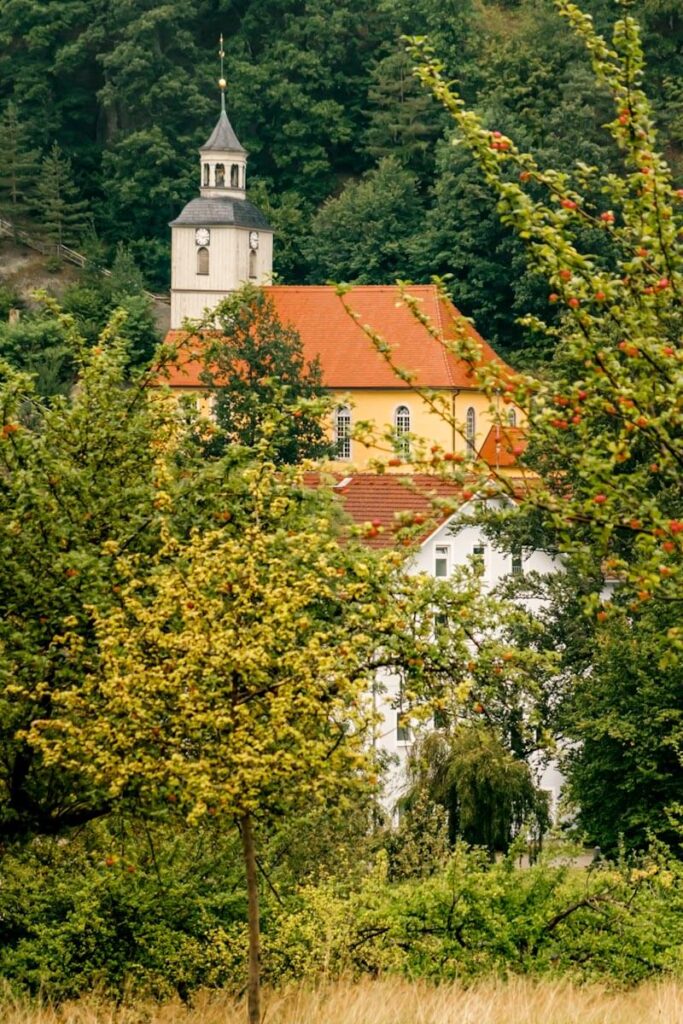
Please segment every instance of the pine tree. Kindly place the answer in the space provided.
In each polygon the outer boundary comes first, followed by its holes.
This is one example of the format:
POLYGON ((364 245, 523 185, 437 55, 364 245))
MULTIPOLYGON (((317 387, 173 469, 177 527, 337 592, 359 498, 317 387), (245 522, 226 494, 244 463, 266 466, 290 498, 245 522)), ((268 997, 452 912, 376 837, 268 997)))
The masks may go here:
POLYGON ((73 178, 71 161, 62 151, 56 142, 50 152, 42 161, 40 177, 37 185, 35 206, 41 221, 44 235, 56 245, 75 243, 87 229, 87 201, 78 199, 78 191, 73 178))
POLYGON ((19 118, 15 104, 9 101, 0 120, 0 213, 4 214, 14 223, 20 220, 27 210, 30 191, 35 180, 39 159, 39 152, 31 147, 27 128, 19 118))
POLYGON ((368 128, 364 134, 364 142, 368 153, 379 161, 386 156, 395 156, 406 168, 424 177, 434 169, 434 142, 439 135, 445 119, 425 90, 421 88, 412 71, 412 62, 403 49, 390 54, 377 64, 369 90, 368 128))

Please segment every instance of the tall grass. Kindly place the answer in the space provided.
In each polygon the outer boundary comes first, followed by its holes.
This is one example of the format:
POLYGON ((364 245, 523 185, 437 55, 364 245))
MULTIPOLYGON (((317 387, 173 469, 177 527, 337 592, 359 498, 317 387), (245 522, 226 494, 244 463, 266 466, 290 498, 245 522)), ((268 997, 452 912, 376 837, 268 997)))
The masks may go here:
MULTIPOLYGON (((264 1024, 683 1024, 683 984, 672 982, 648 983, 624 992, 610 992, 598 986, 579 987, 562 982, 515 980, 505 983, 487 982, 465 989, 453 984, 436 988, 400 980, 331 983, 316 989, 297 988, 266 994, 264 1024)), ((139 1003, 118 1008, 92 998, 52 1008, 5 1000, 0 1005, 1 1024, 245 1024, 245 1007, 221 993, 200 994, 189 1009, 178 1002, 161 1005, 139 1003)))

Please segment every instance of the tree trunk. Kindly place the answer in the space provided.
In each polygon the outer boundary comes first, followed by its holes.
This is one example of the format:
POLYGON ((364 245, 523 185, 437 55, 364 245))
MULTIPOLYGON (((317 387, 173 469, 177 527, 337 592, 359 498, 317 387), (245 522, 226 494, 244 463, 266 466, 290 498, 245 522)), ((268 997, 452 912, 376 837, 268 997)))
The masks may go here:
POLYGON ((246 815, 240 819, 240 826, 246 875, 248 902, 248 928, 249 942, 247 998, 249 1024, 261 1024, 260 1001, 260 933, 258 884, 256 859, 251 817, 246 815))

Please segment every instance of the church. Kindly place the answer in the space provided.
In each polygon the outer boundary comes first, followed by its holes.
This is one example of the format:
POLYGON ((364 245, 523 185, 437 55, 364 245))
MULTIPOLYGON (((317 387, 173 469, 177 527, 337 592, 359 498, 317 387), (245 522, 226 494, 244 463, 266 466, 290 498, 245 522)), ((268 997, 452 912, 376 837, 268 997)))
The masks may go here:
MULTIPOLYGON (((203 396, 201 340, 187 331, 188 322, 198 322, 226 296, 248 282, 265 288, 281 321, 299 332, 306 360, 319 359, 324 384, 336 400, 330 428, 338 463, 361 471, 376 459, 410 468, 411 436, 422 438, 450 455, 486 458, 491 466, 509 473, 521 441, 516 409, 506 407, 507 430, 494 426, 490 400, 482 392, 467 363, 455 357, 408 309, 395 285, 365 285, 353 287, 343 300, 332 285, 273 285, 273 230, 262 213, 247 199, 247 153, 239 141, 226 113, 225 80, 221 78, 221 112, 214 130, 200 150, 200 195, 190 201, 172 223, 171 322, 166 341, 179 347, 179 357, 167 383, 175 393, 203 396), (389 434, 394 440, 394 453, 384 444, 378 447, 354 439, 354 423, 373 422, 377 436, 389 434), (410 375, 410 382, 398 376, 361 327, 366 324, 390 346, 392 363, 410 375), (434 393, 447 416, 437 414, 422 392, 434 393)), ((494 362, 507 370, 502 360, 435 285, 414 285, 408 291, 443 338, 454 340, 463 334, 478 346, 482 364, 494 362)))

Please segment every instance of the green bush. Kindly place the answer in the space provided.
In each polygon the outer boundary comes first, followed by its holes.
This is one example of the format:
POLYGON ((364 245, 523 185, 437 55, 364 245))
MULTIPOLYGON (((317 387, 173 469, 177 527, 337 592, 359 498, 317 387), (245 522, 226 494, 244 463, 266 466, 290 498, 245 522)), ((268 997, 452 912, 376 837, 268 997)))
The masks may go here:
MULTIPOLYGON (((544 857, 530 869, 517 868, 514 850, 507 859, 492 864, 486 852, 459 845, 445 864, 428 876, 390 882, 387 856, 382 850, 369 865, 359 849, 365 868, 353 877, 343 866, 337 875, 313 874, 299 885, 283 851, 290 840, 287 833, 270 838, 262 892, 264 978, 273 985, 349 975, 388 973, 437 981, 514 975, 553 976, 619 985, 669 973, 683 977, 683 865, 656 851, 640 861, 582 869, 544 857)), ((0 893, 0 974, 14 990, 65 1000, 95 988, 117 997, 125 993, 165 997, 176 992, 185 999, 199 987, 225 987, 237 993, 245 986, 246 912, 236 834, 221 835, 220 826, 190 832, 180 822, 166 822, 150 828, 129 822, 91 826, 73 840, 43 840, 3 857, 0 893)), ((301 878, 307 869, 298 851, 294 856, 301 878)))

